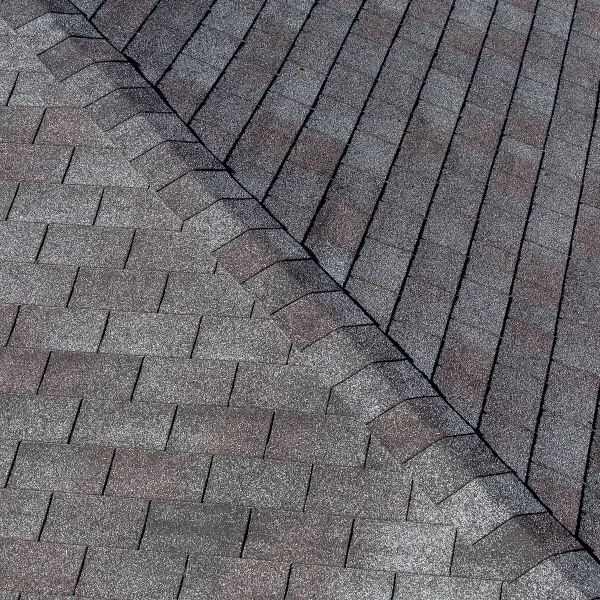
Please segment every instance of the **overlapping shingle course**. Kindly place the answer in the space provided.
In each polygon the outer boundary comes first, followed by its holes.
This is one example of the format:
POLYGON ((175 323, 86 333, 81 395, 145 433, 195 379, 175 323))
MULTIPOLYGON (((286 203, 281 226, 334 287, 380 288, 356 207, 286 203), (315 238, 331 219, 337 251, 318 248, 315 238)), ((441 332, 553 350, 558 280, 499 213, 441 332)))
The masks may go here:
MULTIPOLYGON (((197 142, 173 143, 154 136, 158 122, 149 117, 138 124, 149 134, 95 133, 103 141, 101 153, 80 139, 61 139, 59 145, 72 152, 59 181, 49 191, 50 211, 12 213, 21 189, 47 172, 5 172, 12 184, 7 222, 41 222, 46 234, 34 253, 7 258, 7 287, 12 290, 14 268, 61 266, 72 271, 67 292, 32 307, 32 293, 45 293, 45 280, 34 279, 6 306, 7 342, 0 359, 8 366, 0 385, 14 399, 2 406, 27 406, 26 394, 38 394, 28 424, 16 428, 9 412, 6 418, 15 430, 2 442, 0 460, 7 504, 11 493, 37 493, 38 502, 9 503, 0 566, 5 592, 127 598, 226 597, 382 597, 533 598, 555 593, 567 599, 598 596, 598 568, 576 540, 557 523, 382 333, 361 315, 336 285, 319 271, 304 250, 227 177, 227 170, 197 142), (65 210, 70 191, 56 192, 56 185, 103 187, 91 224, 86 212, 65 210), (168 286, 184 276, 195 282, 219 278, 224 297, 197 303, 202 293, 168 286), (103 240, 110 233, 127 240, 123 255, 104 265, 95 243, 68 244, 81 238, 103 240), (124 279, 145 281, 164 273, 153 293, 118 295, 124 279), (174 205, 168 203, 170 184, 179 177, 190 179, 174 205), (229 314, 226 297, 242 298, 243 314, 229 314), (31 526, 28 535, 14 515, 26 510, 31 526), (158 144, 137 159, 141 138, 158 144), (91 520, 64 520, 75 509, 91 520), (171 215, 160 202, 183 208, 171 215), (225 200, 237 189, 239 200, 225 200), (214 199, 199 205, 197 197, 214 199)), ((49 109, 53 98, 71 98, 74 121, 83 105, 92 117, 107 90, 126 121, 138 105, 126 86, 149 89, 123 59, 120 78, 104 73, 91 88, 85 81, 103 71, 93 62, 116 56, 100 42, 70 44, 42 56, 59 83, 7 26, 6 35, 22 50, 15 68, 28 72, 29 100, 49 109)), ((37 16, 41 30, 58 22, 46 12, 75 12, 70 6, 7 2, 0 8, 14 28, 37 16)), ((37 137, 27 155, 43 157, 52 147, 37 137)), ((507 9, 502 17, 520 28, 519 14, 507 9)), ((17 89, 21 74, 7 105, 18 109, 17 89)))

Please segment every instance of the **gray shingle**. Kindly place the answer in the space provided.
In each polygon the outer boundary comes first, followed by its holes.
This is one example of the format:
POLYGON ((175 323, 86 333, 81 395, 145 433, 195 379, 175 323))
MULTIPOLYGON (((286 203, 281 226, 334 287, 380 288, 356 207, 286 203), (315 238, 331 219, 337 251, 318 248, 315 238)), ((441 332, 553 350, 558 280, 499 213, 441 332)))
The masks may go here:
POLYGON ((44 224, 32 223, 24 223, 0 222, 0 260, 6 260, 20 262, 33 262, 36 257, 44 236, 45 228, 44 224))
POLYGON ((190 501, 201 501, 211 457, 199 454, 140 450, 117 450, 106 489, 106 495, 146 498, 160 498, 190 501))
POLYGON ((103 399, 83 401, 71 438, 73 443, 86 445, 93 444, 132 448, 137 447, 151 449, 164 449, 173 418, 174 409, 167 404, 156 404, 107 401, 103 399))
POLYGON ((182 589, 181 596, 182 600, 209 600, 216 598, 223 600, 237 600, 244 595, 250 595, 263 600, 283 600, 285 592, 289 564, 279 562, 250 560, 246 559, 196 556, 191 555, 182 589))
POLYGON ((45 223, 62 223, 76 225, 91 225, 96 213, 102 191, 102 187, 83 185, 66 185, 32 183, 21 185, 10 212, 10 219, 21 221, 35 221, 45 223))
POLYGON ((401 574, 396 581, 396 591, 392 600, 440 600, 497 600, 500 595, 500 584, 492 581, 482 581, 452 577, 444 577, 409 575, 401 574))
POLYGON ((384 522, 357 520, 355 524, 347 562, 348 566, 362 568, 390 571, 399 570, 422 574, 449 574, 455 535, 454 528, 446 526, 400 522, 384 522))
POLYGON ((0 543, 0 579, 5 589, 44 594, 68 595, 73 593, 79 571, 84 558, 85 549, 80 546, 51 544, 27 541, 2 539, 0 543))
POLYGON ((162 552, 195 553, 235 557, 239 556, 250 512, 246 509, 232 506, 207 506, 203 504, 154 501, 151 506, 141 546, 142 550, 153 550, 162 552))
POLYGON ((214 459, 204 501, 208 503, 224 502, 263 508, 301 510, 304 504, 310 473, 310 467, 304 464, 258 459, 223 457, 214 457, 214 459))
POLYGON ((112 456, 112 450, 108 448, 75 446, 69 445, 25 442, 20 445, 16 460, 9 481, 9 487, 24 489, 52 490, 69 492, 90 493, 100 493, 105 482, 112 456))
POLYGON ((284 363, 287 359, 290 343, 285 335, 270 320, 248 319, 238 319, 223 317, 209 317, 203 318, 194 352, 194 358, 208 358, 276 363, 284 363))
POLYGON ((144 229, 180 229, 180 219, 155 196, 149 190, 133 188, 107 187, 105 190, 95 223, 100 226, 125 227, 144 229))
POLYGON ((211 257, 202 245, 202 236, 189 232, 166 232, 138 231, 135 237, 128 262, 128 268, 151 269, 174 271, 184 271, 206 273, 212 273, 216 264, 215 259, 211 257))
POLYGON ((0 143, 0 179, 19 182, 37 182, 60 183, 67 168, 72 149, 53 146, 21 145, 0 143))
POLYGON ((117 399, 125 400, 130 398, 140 366, 141 358, 129 356, 123 356, 77 352, 59 352, 53 351, 50 357, 40 389, 40 393, 51 395, 78 397, 100 397, 106 400, 117 399))
POLYGON ((101 352, 186 358, 190 356, 196 335, 200 318, 193 316, 140 313, 123 313, 113 312, 110 316, 101 347, 101 352))
POLYGON ((37 540, 45 517, 50 499, 50 493, 46 492, 3 489, 0 493, 0 537, 27 540, 37 540))
POLYGON ((0 348, 0 391, 21 394, 35 394, 42 378, 48 359, 49 353, 43 351, 19 348, 0 348))
POLYGON ((161 306, 161 312, 172 313, 186 313, 235 317, 249 317, 251 313, 253 302, 252 298, 228 275, 220 274, 200 276, 190 273, 173 273, 170 277, 161 306))
POLYGON ((144 187, 148 184, 144 179, 129 163, 120 150, 112 149, 76 148, 64 181, 67 184, 79 184, 128 187, 144 187))
POLYGON ((324 412, 329 394, 329 387, 318 382, 318 371, 313 369, 288 365, 283 366, 259 364, 240 363, 237 373, 231 400, 231 406, 265 408, 320 413, 324 412))
POLYGON ((163 292, 166 281, 166 274, 160 272, 112 269, 83 268, 79 270, 77 279, 69 305, 75 308, 91 308, 124 311, 151 312, 157 311, 163 292))
POLYGON ((41 537, 42 540, 59 543, 72 543, 80 545, 103 546, 137 549, 147 512, 147 501, 137 499, 65 494, 54 494, 41 537))
POLYGON ((176 597, 185 568, 185 557, 171 554, 106 548, 92 548, 88 550, 84 568, 77 586, 77 594, 89 597, 108 597, 116 595, 131 600, 142 595, 149 600, 159 600, 176 597))
POLYGON ((0 394, 0 427, 6 439, 25 440, 40 442, 66 442, 73 425, 80 401, 72 398, 33 396, 19 396, 11 394, 0 394))
POLYGON ((253 511, 243 557, 268 560, 279 560, 337 566, 343 566, 350 535, 352 520, 328 515, 320 515, 298 512, 276 511, 253 511))
POLYGON ((368 469, 315 465, 311 480, 311 484, 305 510, 322 513, 353 517, 402 520, 406 517, 412 482, 412 476, 404 472, 393 472, 368 469))
POLYGON ((165 402, 181 404, 226 405, 228 401, 236 369, 236 363, 232 362, 158 358, 148 357, 144 361, 139 380, 135 392, 134 399, 139 401, 154 402, 165 402))
POLYGON ((107 315, 106 311, 92 311, 72 309, 48 308, 37 306, 24 306, 20 312, 10 341, 11 345, 21 347, 92 352, 96 351, 100 342, 105 326, 107 315))
POLYGON ((0 288, 4 302, 13 302, 19 304, 41 304, 53 306, 64 306, 68 299, 75 277, 76 271, 75 267, 33 264, 4 263, 0 265, 0 288))
POLYGON ((266 456, 274 459, 310 462, 319 462, 349 466, 362 466, 366 453, 368 435, 365 427, 357 419, 334 416, 324 416, 278 412, 275 417, 266 456))
POLYGON ((394 581, 393 574, 356 569, 336 568, 309 565, 293 565, 287 597, 290 600, 336 600, 344 598, 351 598, 355 600, 388 600, 392 592, 394 581))
POLYGON ((57 224, 49 226, 39 258, 39 262, 46 263, 80 265, 102 267, 123 267, 129 251, 133 232, 125 229, 109 228, 101 228, 86 226, 77 226, 57 224))
POLYGON ((37 129, 41 121, 42 111, 36 107, 12 107, 2 106, 0 109, 0 142, 13 142, 27 144, 33 143, 37 129))
POLYGON ((169 440, 168 449, 183 451, 202 452, 208 454, 217 454, 249 456, 263 456, 272 418, 271 411, 252 409, 237 409, 221 407, 181 406, 178 411, 169 440))

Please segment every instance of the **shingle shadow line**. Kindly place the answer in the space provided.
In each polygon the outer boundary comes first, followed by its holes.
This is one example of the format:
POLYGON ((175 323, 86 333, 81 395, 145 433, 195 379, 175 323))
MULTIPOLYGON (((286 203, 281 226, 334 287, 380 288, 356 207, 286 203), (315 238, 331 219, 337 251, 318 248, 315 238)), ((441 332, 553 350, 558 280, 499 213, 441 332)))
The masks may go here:
POLYGON ((582 486, 580 498, 578 516, 574 534, 579 537, 583 515, 583 509, 586 491, 588 483, 589 471, 592 460, 592 448, 597 428, 598 417, 600 401, 600 389, 597 396, 592 424, 592 428, 587 452, 582 486))
MULTIPOLYGON (((112 94, 130 90, 152 90, 151 87, 139 85, 139 86, 122 85, 117 87, 112 88, 107 92, 83 105, 83 108, 90 108, 95 104, 100 101, 107 98, 112 94)), ((129 116, 115 125, 102 131, 109 132, 134 116, 141 114, 170 114, 170 111, 166 106, 163 112, 156 110, 140 110, 134 115, 129 116)), ((96 65, 93 63, 87 67, 96 65)), ((67 78, 65 82, 70 83, 67 78)))
POLYGON ((6 102, 5 106, 9 106, 10 103, 15 90, 19 79, 20 73, 21 72, 17 72, 16 75, 15 79, 9 92, 6 102))
MULTIPOLYGON (((320 213, 325 205, 328 194, 355 135, 365 113, 366 107, 370 100, 373 93, 376 88, 389 56, 396 42, 407 17, 412 0, 408 0, 400 21, 389 44, 378 70, 374 78, 352 131, 345 145, 341 155, 321 197, 303 237, 301 243, 306 244, 320 213)), ((346 287, 349 275, 345 279, 342 287, 346 287)), ((387 179, 389 175, 389 171, 385 178, 387 179)))
MULTIPOLYGON (((261 5, 251 24, 248 29, 242 37, 236 48, 224 67, 220 70, 219 74, 207 92, 186 123, 189 126, 206 103, 208 98, 216 88, 217 86, 240 51, 244 46, 247 38, 263 10, 268 0, 263 0, 261 5)), ((172 67, 174 65, 176 58, 174 60, 156 84, 158 85, 162 79, 172 67)), ((216 2, 216 0, 211 4, 211 10, 216 2)))
MULTIPOLYGON (((156 81, 157 88, 168 72, 169 73, 179 57, 185 50, 188 45, 199 30, 208 16, 210 15, 214 6, 218 0, 212 0, 210 5, 195 27, 194 29, 187 39, 176 53, 171 62, 156 81)), ((159 0, 157 0, 157 4, 158 6, 159 0)), ((125 47, 123 52, 125 53, 125 47)))
MULTIPOLYGON (((317 4, 317 0, 312 0, 312 4, 303 22, 295 36, 292 43, 282 59, 279 67, 273 76, 269 84, 259 99, 245 123, 237 138, 227 152, 223 160, 228 163, 232 154, 248 128, 258 110, 262 105, 273 85, 277 79, 283 67, 286 63, 294 48, 299 37, 303 31, 313 12, 317 4)), ((195 117, 198 111, 197 110, 193 117, 195 117)))
MULTIPOLYGON (((159 193, 167 187, 178 181, 182 179, 191 173, 197 172, 216 173, 226 173, 233 178, 231 173, 228 169, 224 167, 220 168, 192 168, 184 173, 169 181, 165 184, 160 186, 155 189, 156 192, 159 193)), ((174 142, 179 143, 179 141, 170 140, 171 144, 174 142)), ((182 142, 193 144, 198 142, 182 142)), ((220 200, 225 198, 217 198, 216 201, 220 200)), ((184 221, 188 220, 193 217, 189 217, 184 221)), ((143 154, 142 155, 135 158, 140 158, 143 154)), ((169 140, 165 140, 167 143, 169 140)))
MULTIPOLYGON (((541 419, 544 408, 546 395, 558 337, 558 331, 565 294, 568 273, 572 256, 575 236, 589 164, 594 134, 597 125, 600 106, 600 81, 596 88, 596 102, 594 116, 586 154, 585 164, 580 186, 578 200, 573 223, 567 256, 563 272, 560 297, 558 304, 551 348, 545 375, 544 384, 530 451, 529 455, 525 481, 529 482, 530 468, 532 463, 534 451, 539 434, 541 419)), ((593 426, 590 436, 588 451, 588 458, 593 443, 595 432, 593 426)), ((579 529, 582 511, 580 509, 577 520, 576 531, 579 529)), ((586 460, 586 467, 584 473, 584 482, 586 479, 590 460, 586 460)), ((584 487, 582 486, 580 501, 583 508, 584 487)), ((597 416, 597 403, 596 405, 594 424, 597 416)), ((573 15, 572 27, 574 21, 573 15)))
MULTIPOLYGON (((489 35, 493 19, 495 15, 500 0, 495 0, 493 10, 487 25, 486 30, 469 83, 459 110, 459 115, 455 123, 436 179, 418 235, 409 259, 407 267, 402 280, 398 294, 391 313, 391 318, 386 328, 386 333, 389 333, 393 321, 393 317, 397 311, 405 289, 413 265, 425 231, 426 226, 442 176, 458 127, 471 90, 474 78, 478 68, 486 41, 489 35)), ((426 76, 419 91, 419 100, 423 90, 431 69, 439 50, 444 34, 441 34, 440 38, 426 76)), ((387 187, 385 183, 378 199, 378 207, 387 187)), ((406 132, 412 120, 417 103, 415 104, 405 131, 406 132)), ((388 174, 388 178, 401 148, 399 146, 397 154, 394 158, 388 174)), ((453 3, 452 11, 448 16, 444 30, 445 34, 448 22, 454 10, 455 3, 453 3)), ((374 220, 375 211, 372 216, 374 220)), ((366 233, 364 238, 366 241, 366 233)))
MULTIPOLYGON (((527 233, 534 202, 535 195, 538 185, 547 145, 549 137, 546 135, 540 159, 533 190, 519 247, 509 290, 509 299, 505 309, 503 321, 485 391, 480 413, 477 424, 478 430, 481 426, 485 409, 493 381, 499 354, 501 349, 508 320, 513 301, 513 294, 517 276, 521 261, 522 251, 527 233)), ((553 122, 557 103, 558 92, 567 54, 567 50, 573 29, 575 16, 579 0, 575 0, 573 8, 568 36, 565 45, 554 98, 552 111, 549 121, 550 127, 553 122)), ((541 416, 541 406, 537 414, 536 432, 539 428, 539 423, 541 416)), ((533 29, 537 16, 536 12, 531 24, 530 34, 533 29)), ((525 480, 527 482, 530 466, 530 461, 529 459, 525 480)), ((454 300, 458 301, 458 294, 460 290, 460 283, 454 300)), ((520 76, 523 63, 521 62, 519 68, 519 73, 517 80, 520 76)), ((534 444, 537 437, 537 433, 535 433, 533 442, 534 444)), ((502 137, 504 136, 506 121, 502 133, 502 137)), ((511 104, 514 97, 514 92, 511 98, 511 104)), ((441 354, 441 348, 438 354, 438 359, 441 354)), ((446 336, 447 328, 443 335, 446 336)), ((529 35, 526 42, 529 42, 529 35)), ((432 375, 435 376, 435 369, 432 375)), ((517 83, 515 83, 515 92, 517 83)), ((533 449, 529 455, 532 455, 533 449)), ((449 326, 449 320, 447 326, 449 326)))
MULTIPOLYGON (((456 5, 456 0, 453 0, 434 51, 427 67, 425 75, 422 80, 416 97, 413 103, 408 119, 396 148, 395 152, 376 200, 375 205, 368 220, 364 231, 357 249, 353 257, 342 286, 346 288, 353 271, 356 263, 366 242, 370 230, 379 206, 385 195, 389 182, 392 171, 403 146, 404 140, 408 132, 415 113, 418 106, 430 72, 436 58, 449 22, 456 5)), ((419 240, 424 232, 424 226, 427 221, 428 211, 423 218, 423 223, 406 271, 408 274, 417 249, 419 240)), ((390 323, 395 313, 401 297, 404 286, 404 280, 401 287, 391 312, 390 323)), ((386 335, 389 332, 390 324, 389 323, 385 330, 386 335)), ((432 199, 435 192, 435 187, 432 193, 432 199)), ((495 0, 495 7, 499 1, 495 0)), ((446 159, 445 155, 444 164, 446 159)))
MULTIPOLYGON (((123 55, 125 55, 128 47, 141 31, 145 25, 152 16, 160 4, 160 0, 156 0, 154 5, 144 19, 137 28, 136 30, 123 47, 121 51, 123 55)), ((101 35, 103 35, 101 31, 96 26, 92 19, 90 19, 90 23, 96 28, 101 35)), ((94 13, 94 18, 96 15, 94 13)))
MULTIPOLYGON (((335 66, 347 40, 350 35, 355 24, 358 20, 361 13, 368 0, 361 0, 361 3, 350 24, 346 32, 337 52, 330 65, 310 107, 304 119, 294 137, 291 144, 285 154, 263 195, 263 199, 261 203, 264 207, 264 201, 268 196, 273 187, 296 144, 316 108, 331 74, 335 66)), ((258 108, 257 106, 236 141, 236 143, 230 150, 224 159, 228 161, 237 144, 240 140, 258 108)), ((274 78, 271 83, 260 99, 260 104, 262 104, 275 80, 274 78)), ((283 65, 294 48, 294 44, 288 52, 285 57, 283 65)), ((281 71, 280 67, 277 74, 281 71)), ((311 12, 315 5, 311 8, 311 12)), ((303 246, 303 242, 299 241, 303 246)))

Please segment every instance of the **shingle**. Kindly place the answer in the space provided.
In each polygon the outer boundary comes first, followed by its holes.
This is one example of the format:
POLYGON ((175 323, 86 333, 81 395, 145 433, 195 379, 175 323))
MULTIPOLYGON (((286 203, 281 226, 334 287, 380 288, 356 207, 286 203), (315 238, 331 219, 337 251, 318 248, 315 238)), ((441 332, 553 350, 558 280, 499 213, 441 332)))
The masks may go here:
POLYGON ((266 456, 274 459, 319 462, 349 466, 362 466, 366 453, 368 435, 365 426, 356 419, 338 416, 326 416, 277 412, 275 418, 266 456))
POLYGON ((2 106, 0 109, 0 142, 31 144, 32 144, 43 113, 38 107, 12 107, 2 106))
POLYGON ((36 224, 4 222, 0 222, 0 259, 19 262, 33 262, 36 257, 44 236, 45 228, 43 224, 36 224))
POLYGON ((195 169, 202 170, 218 169, 223 167, 203 145, 196 142, 176 142, 166 141, 150 150, 141 156, 135 159, 132 163, 138 172, 142 173, 152 186, 158 189, 172 182, 186 173, 195 169))
POLYGON ((107 401, 103 399, 83 401, 71 438, 73 443, 82 444, 93 444, 131 448, 136 447, 152 449, 164 449, 173 418, 173 408, 166 404, 132 403, 128 401, 107 401))
POLYGON ((0 181, 0 216, 2 219, 6 219, 13 202, 16 193, 18 189, 19 184, 8 182, 0 181))
POLYGON ((393 574, 347 568, 343 569, 310 565, 294 565, 286 598, 290 600, 336 600, 344 598, 352 598, 352 600, 387 600, 391 597, 394 581, 393 574))
POLYGON ((46 492, 4 489, 0 491, 0 537, 5 538, 37 540, 42 527, 50 499, 50 494, 46 492))
POLYGON ((81 184, 107 186, 134 187, 146 187, 147 183, 144 179, 130 164, 126 159, 121 150, 113 149, 76 148, 67 173, 64 180, 65 184, 81 184))
POLYGON ((231 406, 264 408, 299 411, 304 412, 324 412, 329 394, 329 387, 318 381, 318 370, 303 367, 287 365, 282 366, 272 365, 240 363, 237 373, 231 400, 231 406))
POLYGON ((90 548, 87 553, 86 560, 76 591, 78 595, 90 597, 112 597, 117 596, 124 599, 132 600, 141 596, 149 600, 159 600, 176 597, 185 568, 185 557, 166 553, 151 552, 104 548, 90 548))
POLYGON ((217 454, 249 456, 263 456, 272 418, 271 411, 252 409, 235 409, 223 407, 181 406, 178 411, 169 440, 169 449, 184 451, 202 452, 208 454, 217 454))
POLYGON ((78 185, 65 185, 28 183, 21 185, 10 212, 10 219, 21 221, 35 221, 45 223, 62 223, 76 225, 91 225, 94 219, 100 199, 102 188, 96 186, 78 185))
POLYGON ((69 306, 76 308, 91 308, 124 311, 151 312, 157 311, 162 296, 166 281, 166 274, 154 271, 146 271, 111 269, 83 268, 79 271, 69 306))
POLYGON ((289 564, 269 561, 261 561, 233 558, 211 557, 204 557, 191 555, 180 598, 184 600, 211 600, 215 598, 222 600, 238 600, 245 595, 263 600, 283 600, 285 592, 289 564))
POLYGON ((47 145, 46 146, 11 144, 0 144, 0 179, 21 182, 37 182, 60 183, 67 168, 72 150, 68 148, 47 145))
POLYGON ((282 331, 278 329, 272 321, 255 319, 238 319, 223 317, 208 317, 203 318, 194 352, 194 358, 214 358, 218 359, 251 361, 273 363, 284 363, 287 359, 290 343, 282 331))
POLYGON ((304 504, 310 472, 310 467, 304 464, 269 460, 226 457, 214 457, 214 459, 204 501, 208 503, 226 502, 238 505, 278 509, 301 510, 304 504))
POLYGON ((35 592, 42 594, 68 595, 73 593, 79 571, 84 558, 85 548, 78 546, 52 544, 27 541, 2 539, 0 543, 0 579, 5 589, 26 592, 35 592))
POLYGON ((43 120, 36 137, 36 143, 45 144, 55 144, 60 146, 97 147, 110 148, 114 145, 91 118, 84 109, 50 107, 45 111, 43 120))
POLYGON ((160 498, 190 501, 201 501, 210 461, 210 457, 200 454, 139 450, 117 450, 106 490, 106 495, 148 498, 160 498))
POLYGON ((184 271, 206 273, 213 273, 216 262, 203 247, 202 243, 203 237, 190 232, 168 232, 138 231, 135 237, 128 263, 128 268, 151 269, 174 271, 184 271))
POLYGON ((100 226, 127 227, 143 229, 179 229, 181 220, 154 195, 149 190, 132 188, 107 187, 105 190, 95 223, 100 226))
POLYGON ((548 513, 521 515, 508 520, 475 545, 464 543, 457 539, 452 568, 453 575, 480 579, 513 580, 528 571, 547 557, 580 548, 579 543, 548 513), (506 551, 509 547, 511 560, 506 560, 506 551))
POLYGON ((11 337, 11 345, 33 348, 94 352, 98 348, 104 329, 107 316, 105 311, 92 311, 56 308, 48 308, 36 306, 24 306, 20 311, 15 328, 11 337))
POLYGON ((156 358, 148 357, 144 362, 138 383, 135 391, 134 400, 150 402, 165 402, 181 404, 226 405, 228 401, 236 369, 236 363, 230 362, 156 358))
POLYGON ((9 481, 9 487, 24 489, 42 489, 71 492, 88 493, 100 493, 104 484, 112 456, 112 450, 107 448, 73 446, 69 445, 25 442, 20 445, 16 460, 9 481))
POLYGON ((352 517, 362 517, 378 519, 393 519, 402 520, 406 517, 412 482, 412 478, 408 473, 381 471, 368 469, 315 465, 306 506, 306 511, 352 517))
POLYGON ((185 358, 190 356, 196 335, 200 318, 193 316, 140 313, 121 313, 113 312, 110 316, 101 348, 101 352, 114 353, 148 355, 185 358))
POLYGON ((231 276, 222 274, 200 276, 190 273, 173 273, 170 277, 161 306, 161 312, 172 313, 185 313, 239 317, 249 317, 252 309, 253 300, 231 276))
POLYGON ((147 501, 137 499, 65 494, 54 494, 41 537, 42 541, 49 541, 59 543, 70 543, 79 545, 104 546, 137 549, 147 512, 147 501))
POLYGON ((21 396, 10 394, 0 394, 0 428, 5 439, 28 440, 40 442, 66 442, 73 425, 80 400, 69 398, 34 396, 21 396))
POLYGON ((392 600, 447 600, 497 600, 500 595, 500 584, 496 582, 467 579, 456 577, 442 577, 401 574, 396 579, 396 591, 392 600))
POLYGON ((343 566, 350 535, 351 520, 328 515, 320 515, 298 512, 276 511, 253 511, 248 536, 244 551, 244 558, 287 561, 337 566, 343 566))
POLYGON ((432 393, 431 385, 427 381, 408 361, 392 361, 381 363, 376 363, 368 366, 339 384, 332 388, 328 412, 340 415, 363 415, 369 419, 375 418, 396 405, 408 399, 432 393))
POLYGON ((0 390, 3 392, 10 392, 20 394, 36 393, 44 372, 48 359, 49 353, 43 351, 9 347, 7 348, 0 348, 0 390))
POLYGON ((141 358, 126 356, 72 352, 55 352, 51 354, 40 389, 40 394, 89 398, 100 397, 106 400, 117 399, 125 400, 130 398, 140 366, 141 358))
POLYGON ((105 267, 123 267, 130 248, 133 232, 125 229, 92 227, 88 226, 76 226, 57 224, 50 225, 39 258, 39 262, 46 263, 66 264, 105 267))
POLYGON ((355 524, 347 562, 347 566, 362 568, 391 571, 399 570, 424 574, 449 574, 455 535, 454 528, 446 526, 400 522, 384 522, 357 520, 355 524))
POLYGON ((149 513, 141 549, 164 552, 193 553, 235 557, 239 556, 246 529, 249 513, 247 509, 227 505, 219 506, 209 506, 198 503, 153 501, 149 513))
POLYGON ((0 288, 4 302, 13 302, 19 304, 41 304, 53 306, 64 306, 68 299, 75 277, 76 271, 75 267, 33 264, 3 263, 0 267, 0 288))

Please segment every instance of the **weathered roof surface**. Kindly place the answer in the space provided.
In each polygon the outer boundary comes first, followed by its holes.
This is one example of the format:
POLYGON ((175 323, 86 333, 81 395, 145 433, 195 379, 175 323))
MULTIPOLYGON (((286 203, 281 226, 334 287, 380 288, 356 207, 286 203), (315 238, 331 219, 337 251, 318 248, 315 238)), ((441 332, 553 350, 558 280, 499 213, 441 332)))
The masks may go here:
MULTIPOLYGON (((451 403, 571 530, 595 547, 599 545, 594 435, 600 371, 597 321, 599 261, 595 232, 600 222, 596 122, 598 80, 600 76, 600 4, 594 0, 310 0, 286 3, 280 0, 155 0, 136 2, 79 0, 76 4, 111 43, 133 61, 179 115, 246 188, 313 254, 322 266, 439 387, 451 403)), ((8 2, 16 26, 36 15, 8 2)))
MULTIPOLYGON (((429 370, 416 352, 414 365, 337 283, 338 273, 307 243, 334 278, 322 271, 283 216, 273 211, 290 233, 260 205, 261 198, 237 164, 224 157, 205 134, 181 121, 182 109, 162 90, 179 115, 153 89, 163 60, 182 98, 192 99, 177 77, 175 56, 205 32, 197 23, 205 16, 232 24, 252 9, 252 4, 198 3, 103 4, 92 19, 112 45, 67 1, 5 0, 1 5, 0 92, 1 265, 2 315, 0 446, 0 589, 6 598, 52 595, 104 598, 440 599, 578 599, 600 597, 600 569, 592 557, 543 505, 549 505, 569 528, 576 529, 556 507, 573 507, 572 496, 542 494, 542 505, 517 476, 524 476, 492 439, 503 461, 486 445, 456 399, 422 375, 429 370), (133 7, 140 11, 138 35, 125 31, 133 7), (145 80, 121 53, 122 48, 141 65, 145 80)), ((552 451, 543 420, 535 426, 543 457, 556 457, 575 440, 587 449, 566 473, 581 487, 573 468, 590 465, 580 538, 594 542, 594 464, 587 451, 592 429, 577 384, 598 386, 590 363, 596 356, 584 348, 573 359, 551 362, 544 402, 554 394, 561 411, 544 410, 564 444, 552 451), (587 371, 572 383, 568 373, 587 371)), ((309 14, 361 12, 351 26, 371 27, 343 40, 379 40, 380 14, 369 20, 366 5, 316 3, 309 14)), ((514 407, 497 414, 524 429, 521 379, 508 380, 494 397, 514 407)), ((455 345, 455 385, 471 390, 460 374, 472 375, 473 350, 455 345)), ((426 18, 395 6, 400 26, 434 25, 443 13, 441 5, 426 18)), ((301 26, 292 16, 305 7, 265 4, 260 14, 301 26)), ((245 81, 233 62, 221 65, 218 80, 253 90, 257 80, 245 81)), ((483 4, 456 3, 457 24, 489 14, 483 4)), ((513 346, 520 351, 519 378, 538 359, 519 335, 513 346)), ((247 153, 257 158, 280 147, 277 131, 263 143, 252 142, 247 153)), ((318 168, 327 162, 315 153, 329 147, 320 142, 308 154, 318 168)), ((337 24, 330 14, 314 21, 334 33, 337 24)), ((514 15, 516 9, 499 2, 493 15, 514 15)), ((549 28, 545 4, 535 18, 549 28)), ((500 351, 493 372, 507 372, 500 351)), ((420 320, 421 347, 426 347, 427 327, 420 320)), ((383 220, 399 226, 407 222, 396 215, 383 220)), ((251 97, 228 89, 222 98, 251 97)), ((537 271, 535 281, 549 285, 550 279, 537 271)), ((215 53, 222 45, 197 42, 215 53)), ((570 159, 571 153, 542 153, 570 159)), ((427 295, 412 306, 427 306, 427 295)), ((547 264, 529 260, 529 269, 547 264)), ((269 105, 265 97, 252 111, 269 105)), ((99 6, 86 5, 88 17, 99 6)), ((256 131, 270 131, 263 120, 256 131)), ((378 262, 369 271, 384 273, 378 262)))

